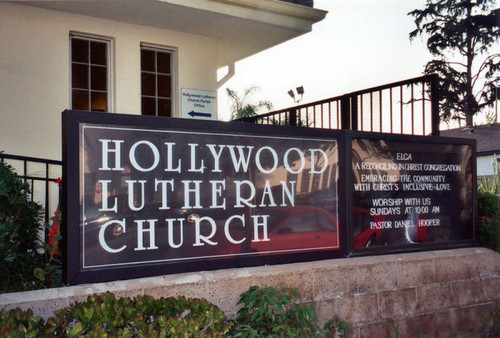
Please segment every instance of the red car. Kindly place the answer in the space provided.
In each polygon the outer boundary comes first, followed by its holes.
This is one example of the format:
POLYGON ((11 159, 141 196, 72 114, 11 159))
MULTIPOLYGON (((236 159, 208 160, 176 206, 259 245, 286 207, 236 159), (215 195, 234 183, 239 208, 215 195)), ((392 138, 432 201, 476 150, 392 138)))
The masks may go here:
POLYGON ((353 215, 353 243, 355 248, 369 247, 377 240, 382 236, 385 218, 382 216, 371 215, 369 211, 365 209, 355 208, 353 215))
POLYGON ((268 229, 268 241, 251 242, 251 251, 263 253, 272 253, 295 252, 323 250, 336 250, 340 248, 339 241, 338 224, 336 218, 325 210, 321 208, 310 206, 302 206, 304 207, 284 208, 269 210, 268 229))

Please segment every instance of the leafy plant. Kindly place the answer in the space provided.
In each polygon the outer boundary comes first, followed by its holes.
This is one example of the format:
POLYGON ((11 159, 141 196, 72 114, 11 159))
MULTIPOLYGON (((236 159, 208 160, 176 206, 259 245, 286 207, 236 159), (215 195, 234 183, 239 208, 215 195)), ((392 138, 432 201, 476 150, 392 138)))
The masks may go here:
POLYGON ((247 100, 252 94, 258 90, 258 87, 252 86, 247 88, 241 96, 234 90, 226 87, 227 96, 231 99, 232 103, 231 109, 232 111, 232 119, 234 120, 247 117, 251 117, 257 115, 258 111, 263 108, 266 108, 267 110, 271 110, 273 105, 270 101, 266 100, 262 100, 255 103, 248 103, 247 100))
POLYGON ((132 298, 117 298, 110 292, 100 295, 92 295, 84 302, 76 302, 66 309, 58 310, 55 315, 46 322, 46 335, 63 336, 91 336, 136 337, 197 336, 201 335, 208 337, 227 334, 230 328, 225 316, 220 309, 204 300, 196 299, 187 299, 183 297, 155 299, 148 295, 132 298))
POLYGON ((500 225, 500 195, 491 193, 491 192, 478 190, 478 216, 479 242, 481 246, 489 248, 493 250, 499 250, 498 245, 498 228, 500 225))
POLYGON ((492 178, 482 177, 478 179, 478 191, 483 192, 489 192, 493 194, 500 195, 500 167, 499 162, 495 160, 492 165, 494 174, 492 178))
POLYGON ((496 172, 493 178, 480 178, 478 184, 478 217, 479 241, 480 245, 497 251, 500 249, 498 245, 499 239, 498 229, 500 226, 500 168, 497 163, 496 168, 496 172))
POLYGON ((44 322, 42 318, 37 316, 34 318, 32 310, 23 311, 18 308, 9 311, 3 310, 0 311, 0 336, 5 337, 35 337, 39 335, 41 329, 43 328, 44 322))
POLYGON ((46 229, 42 218, 42 206, 30 199, 30 186, 18 177, 11 166, 0 162, 0 287, 0 292, 7 292, 36 289, 54 286, 54 278, 55 270, 52 264, 52 257, 45 256, 46 248, 45 243, 39 239, 39 233, 46 229))
POLYGON ((242 294, 238 304, 243 306, 238 312, 231 334, 237 337, 309 337, 333 336, 336 332, 343 336, 349 329, 345 322, 338 319, 333 320, 327 323, 322 330, 317 324, 317 318, 314 308, 310 305, 300 303, 296 290, 292 288, 284 288, 279 291, 271 287, 262 288, 253 285, 248 291, 242 294))
POLYGON ((500 308, 496 308, 487 315, 489 316, 483 316, 484 323, 482 329, 482 333, 481 337, 489 338, 490 337, 499 337, 500 335, 500 308))

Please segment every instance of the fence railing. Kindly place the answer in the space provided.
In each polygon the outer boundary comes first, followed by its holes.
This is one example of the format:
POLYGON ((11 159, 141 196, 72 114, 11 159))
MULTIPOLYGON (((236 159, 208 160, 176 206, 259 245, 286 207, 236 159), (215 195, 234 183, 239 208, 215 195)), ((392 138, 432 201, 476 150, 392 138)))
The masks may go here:
POLYGON ((240 119, 235 121, 263 124, 300 126, 312 128, 335 129, 345 129, 369 132, 416 135, 439 135, 439 115, 438 78, 433 74, 362 90, 343 95, 247 118, 240 119))
POLYGON ((59 188, 56 182, 58 178, 62 176, 62 162, 60 161, 29 157, 0 153, 0 162, 10 164, 16 172, 18 176, 30 185, 31 200, 40 203, 44 209, 44 221, 48 223, 54 214, 59 202, 59 188))

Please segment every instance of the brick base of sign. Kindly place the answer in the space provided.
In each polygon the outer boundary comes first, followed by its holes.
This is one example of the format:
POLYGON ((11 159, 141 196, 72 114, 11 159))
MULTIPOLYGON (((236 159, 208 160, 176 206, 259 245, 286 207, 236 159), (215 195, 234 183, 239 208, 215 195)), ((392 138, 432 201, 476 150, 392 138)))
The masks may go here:
POLYGON ((36 314, 46 318, 52 316, 54 310, 68 306, 72 302, 85 300, 89 294, 111 291, 118 296, 134 296, 148 294, 157 297, 182 296, 206 299, 220 307, 230 319, 236 315, 239 295, 253 285, 264 287, 271 286, 278 288, 289 286, 297 288, 303 301, 314 304, 321 325, 336 316, 347 321, 353 330, 350 337, 384 337, 397 331, 401 337, 416 336, 446 336, 459 333, 478 333, 484 322, 483 318, 496 308, 500 308, 500 254, 484 248, 466 248, 461 249, 328 260, 313 262, 190 273, 112 282, 74 286, 52 289, 0 295, 0 309, 31 308, 36 314))

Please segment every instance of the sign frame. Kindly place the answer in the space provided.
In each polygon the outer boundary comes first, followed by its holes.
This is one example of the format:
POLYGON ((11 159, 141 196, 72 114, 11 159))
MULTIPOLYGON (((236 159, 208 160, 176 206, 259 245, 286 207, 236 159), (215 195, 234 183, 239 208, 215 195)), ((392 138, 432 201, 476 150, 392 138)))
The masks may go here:
POLYGON ((435 250, 451 249, 465 247, 476 246, 478 242, 478 230, 476 225, 477 211, 477 184, 476 141, 472 139, 466 139, 435 136, 421 136, 375 133, 370 133, 355 131, 348 131, 346 134, 346 157, 348 169, 347 170, 347 210, 346 215, 347 219, 348 247, 351 256, 359 256, 413 252, 435 250), (353 208, 354 182, 352 166, 353 142, 354 139, 362 139, 380 141, 417 143, 422 145, 429 144, 464 145, 471 148, 472 194, 471 198, 472 212, 472 238, 469 239, 449 241, 436 243, 431 242, 427 243, 420 243, 413 245, 403 244, 405 245, 374 246, 363 248, 354 248, 353 237, 353 208))
POLYGON ((241 123, 228 123, 213 121, 196 121, 185 119, 160 118, 156 117, 88 112, 67 110, 62 113, 63 123, 63 198, 62 202, 63 218, 62 227, 63 277, 64 283, 71 284, 117 280, 195 271, 251 266, 309 261, 323 259, 345 257, 346 253, 343 249, 347 247, 347 231, 339 227, 339 250, 282 253, 267 255, 254 255, 197 260, 191 260, 155 263, 140 265, 117 266, 84 270, 80 268, 80 245, 81 241, 80 224, 80 197, 83 189, 79 180, 82 157, 81 151, 74 151, 80 148, 80 126, 86 124, 107 125, 153 129, 183 130, 202 133, 212 133, 217 132, 239 136, 243 134, 267 137, 300 137, 314 139, 329 139, 337 141, 339 174, 337 183, 338 195, 338 224, 345 224, 345 194, 342 190, 346 185, 345 137, 341 131, 282 126, 266 126, 241 123))

